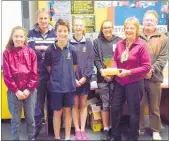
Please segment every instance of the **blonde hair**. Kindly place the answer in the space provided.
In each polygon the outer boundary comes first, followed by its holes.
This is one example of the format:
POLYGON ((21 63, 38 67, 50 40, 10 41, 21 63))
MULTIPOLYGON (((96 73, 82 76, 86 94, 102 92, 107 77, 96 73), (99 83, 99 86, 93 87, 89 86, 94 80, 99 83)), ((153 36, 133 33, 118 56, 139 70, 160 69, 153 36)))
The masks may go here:
POLYGON ((27 45, 27 33, 26 29, 20 26, 17 26, 13 28, 10 35, 9 39, 6 46, 6 49, 10 48, 9 47, 14 45, 13 38, 12 40, 13 35, 16 30, 22 30, 24 32, 25 40, 24 44, 27 45))
MULTIPOLYGON (((76 21, 79 20, 81 20, 85 28, 85 22, 84 17, 80 16, 81 17, 75 17, 73 21, 73 26, 74 26, 76 21)), ((86 32, 84 27, 83 34, 84 36, 86 32)))
POLYGON ((43 8, 39 8, 41 9, 38 9, 37 14, 36 12, 37 19, 40 13, 44 13, 48 14, 48 15, 50 19, 50 13, 47 9, 43 8))
POLYGON ((157 12, 154 10, 149 10, 147 11, 146 11, 143 17, 144 18, 147 14, 151 14, 155 16, 158 22, 158 17, 159 17, 157 12))
POLYGON ((136 28, 136 36, 139 36, 140 30, 139 25, 140 27, 140 23, 139 20, 135 17, 130 17, 126 19, 124 23, 124 27, 125 29, 126 25, 130 24, 134 24, 134 25, 136 28))

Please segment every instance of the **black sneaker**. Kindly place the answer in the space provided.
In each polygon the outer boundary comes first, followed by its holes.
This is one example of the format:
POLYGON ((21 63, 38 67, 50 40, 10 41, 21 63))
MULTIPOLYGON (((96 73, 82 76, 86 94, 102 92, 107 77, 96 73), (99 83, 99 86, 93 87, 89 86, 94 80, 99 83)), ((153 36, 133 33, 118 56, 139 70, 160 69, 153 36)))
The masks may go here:
POLYGON ((35 139, 39 134, 42 128, 42 124, 36 126, 35 137, 34 135, 35 139))
POLYGON ((108 130, 103 130, 103 132, 101 134, 101 140, 109 140, 110 139, 109 132, 108 130))

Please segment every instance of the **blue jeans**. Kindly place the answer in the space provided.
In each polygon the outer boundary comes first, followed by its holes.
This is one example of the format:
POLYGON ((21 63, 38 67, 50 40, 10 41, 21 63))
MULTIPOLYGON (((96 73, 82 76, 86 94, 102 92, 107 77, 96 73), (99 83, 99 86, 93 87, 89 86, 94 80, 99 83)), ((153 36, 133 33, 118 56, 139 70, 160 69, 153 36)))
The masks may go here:
POLYGON ((11 121, 11 127, 12 139, 15 140, 19 140, 20 138, 20 129, 21 117, 22 105, 24 109, 24 115, 26 120, 27 126, 27 130, 28 138, 30 139, 34 138, 35 130, 35 122, 34 117, 35 105, 37 94, 37 90, 33 90, 30 95, 24 100, 19 100, 16 95, 16 94, 10 91, 7 92, 8 102, 8 107, 10 112, 12 116, 11 121))

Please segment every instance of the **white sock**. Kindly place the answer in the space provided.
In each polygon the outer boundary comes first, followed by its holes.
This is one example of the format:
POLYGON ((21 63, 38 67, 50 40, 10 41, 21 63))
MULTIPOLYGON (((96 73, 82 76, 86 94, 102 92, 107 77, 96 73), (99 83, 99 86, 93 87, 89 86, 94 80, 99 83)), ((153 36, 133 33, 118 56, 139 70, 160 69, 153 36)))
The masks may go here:
POLYGON ((104 131, 105 130, 109 131, 109 127, 104 127, 104 131))

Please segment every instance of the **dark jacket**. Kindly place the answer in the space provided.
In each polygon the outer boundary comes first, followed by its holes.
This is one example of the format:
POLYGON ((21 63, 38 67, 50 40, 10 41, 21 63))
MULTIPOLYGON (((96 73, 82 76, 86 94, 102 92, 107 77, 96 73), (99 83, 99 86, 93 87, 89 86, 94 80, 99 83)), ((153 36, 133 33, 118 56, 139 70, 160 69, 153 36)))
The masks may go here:
POLYGON ((91 78, 93 70, 93 46, 91 41, 86 39, 84 36, 81 41, 78 42, 78 41, 73 38, 70 41, 70 43, 76 47, 77 51, 77 61, 78 65, 77 69, 75 73, 76 75, 76 79, 78 80, 82 78, 83 77, 84 77, 88 80, 86 81, 89 82, 91 78))
POLYGON ((61 93, 74 92, 76 89, 75 75, 73 67, 75 65, 77 65, 77 57, 76 48, 72 45, 68 44, 62 51, 56 44, 54 44, 50 46, 49 47, 46 51, 44 64, 47 66, 51 66, 50 77, 49 86, 49 90, 52 92, 57 92, 61 93))
POLYGON ((107 56, 112 56, 113 59, 112 53, 113 55, 114 49, 115 51, 116 44, 120 39, 121 41, 121 38, 117 36, 113 35, 111 40, 108 40, 103 37, 104 36, 98 35, 100 36, 96 39, 95 39, 93 44, 94 48, 94 63, 97 69, 97 82, 99 83, 104 81, 104 79, 101 75, 99 70, 102 68, 106 68, 106 65, 105 67, 103 60, 104 62, 104 57, 107 56))

